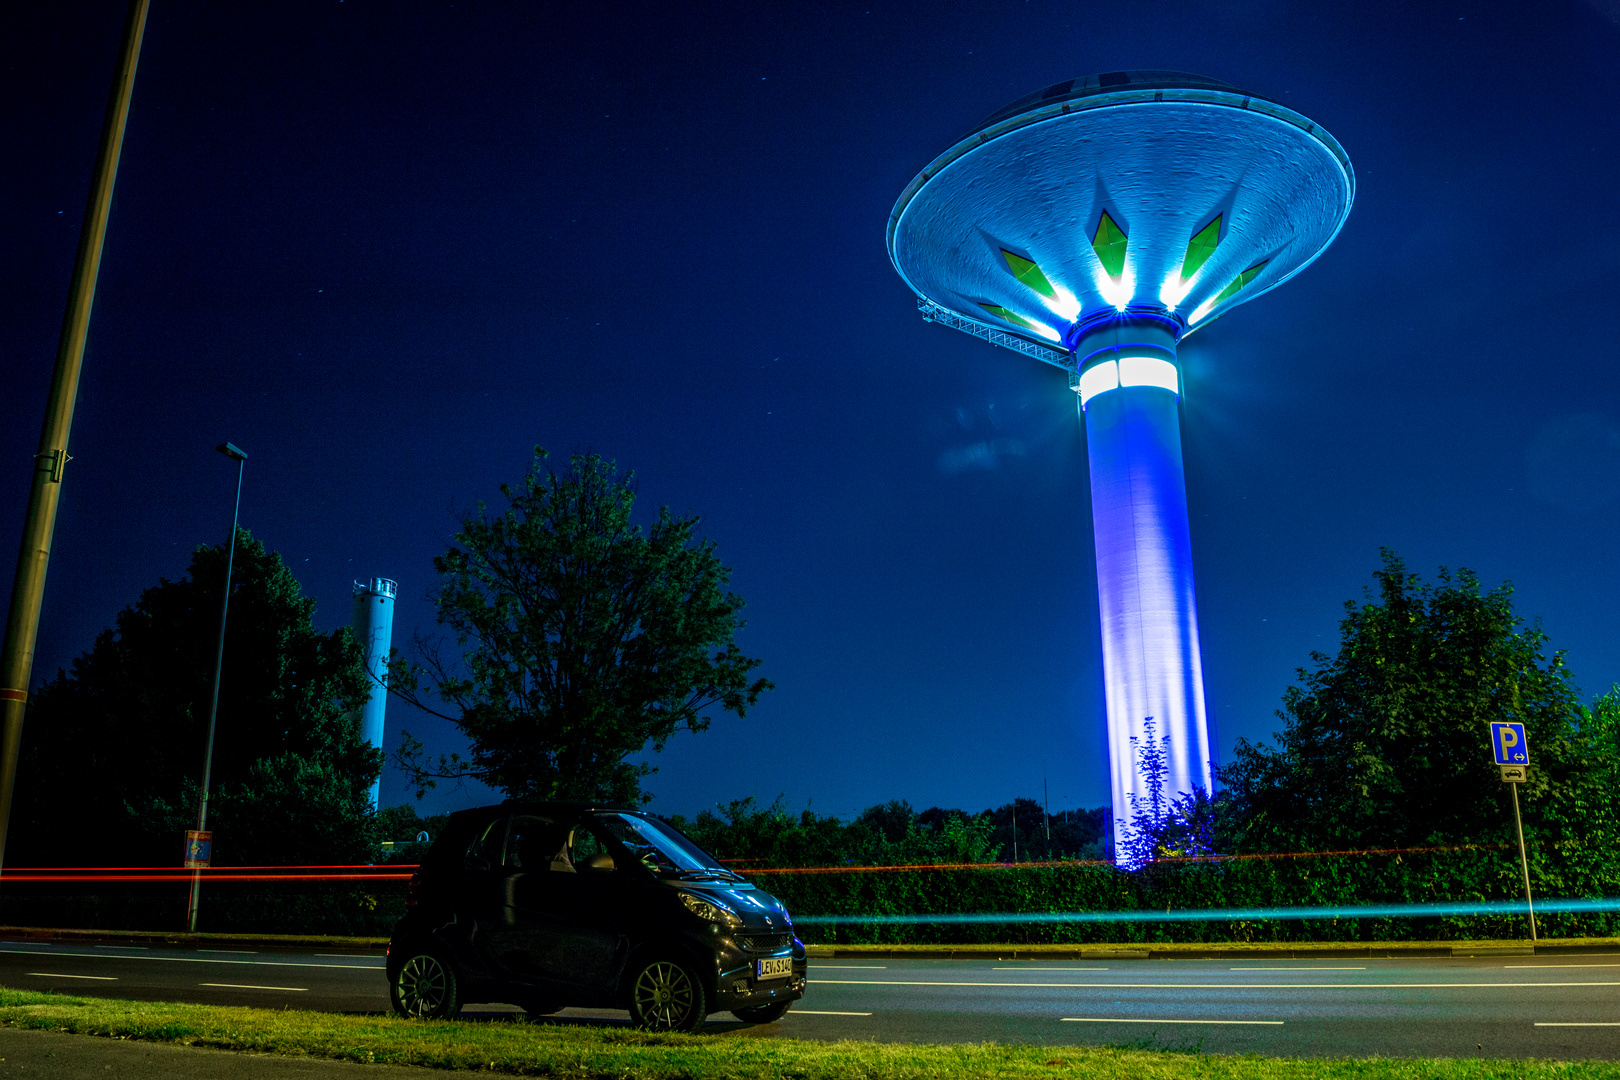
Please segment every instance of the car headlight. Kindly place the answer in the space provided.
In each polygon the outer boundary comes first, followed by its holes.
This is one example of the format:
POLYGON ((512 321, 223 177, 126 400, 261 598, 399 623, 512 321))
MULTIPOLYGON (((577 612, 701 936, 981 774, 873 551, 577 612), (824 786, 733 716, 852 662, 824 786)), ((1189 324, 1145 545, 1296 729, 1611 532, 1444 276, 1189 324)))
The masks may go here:
POLYGON ((682 892, 678 895, 686 908, 701 918, 716 923, 731 927, 741 926, 741 919, 737 914, 718 902, 702 898, 687 892, 682 892))

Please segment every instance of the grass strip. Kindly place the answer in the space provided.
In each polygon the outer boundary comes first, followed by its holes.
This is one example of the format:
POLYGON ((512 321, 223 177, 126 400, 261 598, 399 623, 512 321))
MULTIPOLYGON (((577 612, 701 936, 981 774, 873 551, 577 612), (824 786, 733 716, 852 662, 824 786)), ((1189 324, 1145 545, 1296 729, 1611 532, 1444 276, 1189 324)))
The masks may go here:
POLYGON ((1219 1055, 1129 1047, 1030 1046, 989 1043, 940 1045, 689 1035, 654 1035, 623 1028, 482 1021, 410 1021, 389 1017, 88 998, 0 988, 0 1023, 27 1028, 295 1056, 587 1080, 606 1078, 721 1080, 914 1080, 966 1077, 1007 1080, 1077 1076, 1086 1080, 1291 1080, 1295 1078, 1373 1080, 1513 1078, 1517 1080, 1620 1078, 1616 1063, 1465 1059, 1312 1059, 1219 1055))

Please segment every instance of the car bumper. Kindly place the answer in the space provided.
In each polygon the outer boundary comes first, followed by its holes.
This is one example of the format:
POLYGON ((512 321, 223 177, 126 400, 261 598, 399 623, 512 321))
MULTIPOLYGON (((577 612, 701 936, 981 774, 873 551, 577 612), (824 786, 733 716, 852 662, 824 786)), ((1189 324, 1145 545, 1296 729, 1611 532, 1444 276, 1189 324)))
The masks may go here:
POLYGON ((723 950, 717 958, 714 1012, 765 1005, 775 1002, 796 1000, 804 996, 807 976, 807 961, 804 946, 795 937, 790 948, 767 953, 745 953, 741 951, 723 950), (756 959, 791 957, 793 969, 788 977, 776 976, 762 980, 756 978, 756 959))

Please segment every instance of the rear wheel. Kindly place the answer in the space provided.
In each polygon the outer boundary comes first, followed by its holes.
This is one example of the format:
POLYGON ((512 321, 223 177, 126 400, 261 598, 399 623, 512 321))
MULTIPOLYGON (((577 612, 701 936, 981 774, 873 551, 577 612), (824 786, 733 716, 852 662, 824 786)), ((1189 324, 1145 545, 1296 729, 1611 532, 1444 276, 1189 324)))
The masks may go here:
POLYGON ((753 1024, 764 1024, 774 1022, 782 1018, 789 1010, 791 1002, 784 1000, 758 1006, 740 1008, 732 1010, 734 1016, 745 1022, 753 1024))
POLYGON ((707 1002, 704 987, 689 967, 674 959, 656 959, 639 966, 631 980, 630 1009, 632 1021, 640 1028, 652 1031, 695 1031, 703 1025, 707 1014, 707 1002))
POLYGON ((452 1016, 459 1012, 461 1006, 459 981, 453 968, 440 951, 429 948, 410 949, 390 985, 392 1006, 402 1016, 426 1019, 440 1019, 452 1016))

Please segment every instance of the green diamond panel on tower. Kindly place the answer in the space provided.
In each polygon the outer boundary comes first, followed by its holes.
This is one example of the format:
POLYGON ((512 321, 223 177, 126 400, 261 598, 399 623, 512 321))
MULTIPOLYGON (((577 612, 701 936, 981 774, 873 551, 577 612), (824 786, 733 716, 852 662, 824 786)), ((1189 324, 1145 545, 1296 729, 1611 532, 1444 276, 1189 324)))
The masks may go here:
POLYGON ((1017 326, 1033 330, 1037 329, 1036 324, 1001 306, 984 302, 980 302, 980 306, 993 315, 1017 326))
POLYGON ((1106 273, 1117 281, 1123 274, 1128 237, 1107 212, 1103 211, 1093 239, 1093 248, 1106 273))
POLYGON ((1211 222, 1191 238, 1184 257, 1180 276, 1183 282, 1191 278, 1204 264, 1214 252, 1219 242, 1220 234, 1221 216, 1217 215, 1211 222))
POLYGON ((1035 291, 1049 298, 1055 296, 1055 290, 1050 282, 1035 262, 1002 248, 1001 253, 1014 277, 1035 291))
POLYGON ((1220 303, 1236 293, 1254 279, 1267 264, 1269 259, 1253 266, 1239 274, 1215 299, 1214 303, 1220 303))

